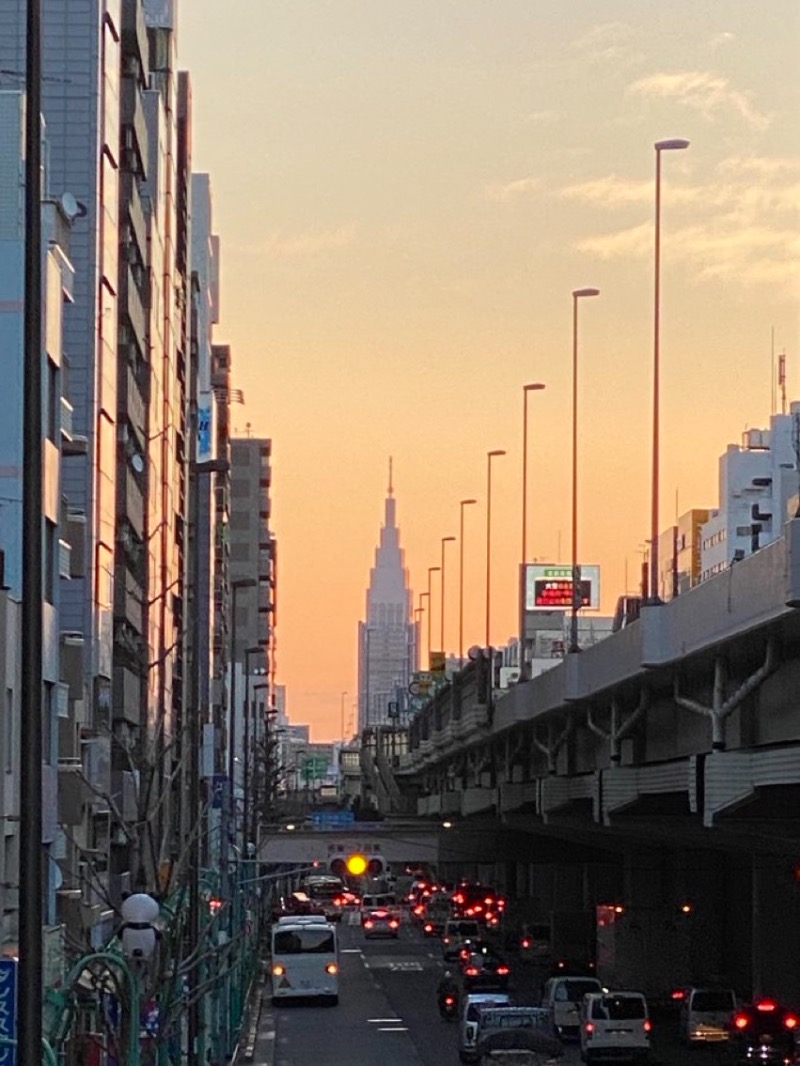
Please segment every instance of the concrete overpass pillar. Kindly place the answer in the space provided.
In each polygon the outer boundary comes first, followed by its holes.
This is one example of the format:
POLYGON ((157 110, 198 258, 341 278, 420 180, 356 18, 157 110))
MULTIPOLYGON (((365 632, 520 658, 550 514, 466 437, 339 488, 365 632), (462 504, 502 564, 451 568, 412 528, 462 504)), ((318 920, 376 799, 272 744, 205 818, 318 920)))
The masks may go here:
POLYGON ((791 863, 777 856, 755 855, 752 862, 752 927, 753 995, 769 994, 792 1004, 800 1002, 800 968, 797 963, 800 953, 800 889, 791 863))

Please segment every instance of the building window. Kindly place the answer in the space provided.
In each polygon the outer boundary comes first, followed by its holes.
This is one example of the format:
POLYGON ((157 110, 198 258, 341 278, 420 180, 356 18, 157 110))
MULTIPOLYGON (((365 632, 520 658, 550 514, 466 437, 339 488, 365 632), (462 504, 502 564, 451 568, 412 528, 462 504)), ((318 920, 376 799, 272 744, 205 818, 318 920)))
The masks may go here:
POLYGON ((13 769, 14 725, 14 692, 12 688, 7 688, 6 697, 6 713, 3 733, 5 750, 4 754, 5 772, 10 774, 13 769))
POLYGON ((45 383, 46 393, 46 436, 52 443, 58 443, 60 424, 60 401, 58 381, 58 367, 48 358, 46 364, 46 379, 45 383))
POLYGON ((49 766, 52 762, 52 727, 54 707, 54 684, 46 681, 43 685, 42 714, 42 761, 49 766))
POLYGON ((56 528, 53 522, 45 521, 44 554, 44 570, 43 579, 45 600, 50 604, 54 603, 54 598, 56 563, 56 528))

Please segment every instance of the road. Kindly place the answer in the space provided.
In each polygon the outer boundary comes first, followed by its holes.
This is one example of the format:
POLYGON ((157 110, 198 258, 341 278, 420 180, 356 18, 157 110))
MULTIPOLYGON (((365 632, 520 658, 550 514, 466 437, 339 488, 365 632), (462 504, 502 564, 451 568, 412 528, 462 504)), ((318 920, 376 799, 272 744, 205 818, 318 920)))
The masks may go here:
MULTIPOLYGON (((398 939, 365 940, 355 913, 344 917, 340 932, 341 970, 340 1001, 337 1008, 296 1002, 265 1010, 263 1025, 274 1029, 275 1066, 458 1066, 457 1025, 442 1021, 437 1012, 435 990, 443 969, 438 942, 424 938, 418 929, 405 923, 398 939)), ((655 1025, 653 1062, 668 1066, 713 1066, 717 1056, 705 1049, 690 1051, 680 1046, 670 1025, 655 1025)), ((533 1003, 542 976, 523 964, 515 964, 512 956, 512 994, 519 1003, 533 1003)), ((561 1062, 566 1066, 578 1066, 580 1058, 576 1045, 570 1044, 561 1062)), ((254 1061, 259 1066, 268 1062, 257 1055, 254 1061)))

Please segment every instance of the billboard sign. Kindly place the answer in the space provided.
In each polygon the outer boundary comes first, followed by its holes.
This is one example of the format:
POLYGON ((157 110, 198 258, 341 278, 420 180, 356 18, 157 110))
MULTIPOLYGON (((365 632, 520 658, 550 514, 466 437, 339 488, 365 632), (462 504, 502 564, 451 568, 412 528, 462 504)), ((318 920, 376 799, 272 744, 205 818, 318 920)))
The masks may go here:
POLYGON ((213 396, 209 393, 201 393, 197 411, 197 461, 201 463, 211 460, 213 456, 213 437, 214 423, 213 396))
MULTIPOLYGON (((10 1041, 15 1041, 17 1036, 17 960, 12 958, 0 958, 0 1038, 10 1041)), ((16 1047, 11 1044, 3 1043, 0 1047, 0 1065, 5 1066, 15 1066, 17 1059, 16 1047)))
MULTIPOLYGON (((573 603, 573 582, 572 567, 568 565, 542 564, 530 564, 525 567, 523 585, 525 611, 552 610, 570 610, 573 603)), ((600 597, 600 568, 596 565, 580 566, 579 606, 584 609, 598 609, 600 597)))

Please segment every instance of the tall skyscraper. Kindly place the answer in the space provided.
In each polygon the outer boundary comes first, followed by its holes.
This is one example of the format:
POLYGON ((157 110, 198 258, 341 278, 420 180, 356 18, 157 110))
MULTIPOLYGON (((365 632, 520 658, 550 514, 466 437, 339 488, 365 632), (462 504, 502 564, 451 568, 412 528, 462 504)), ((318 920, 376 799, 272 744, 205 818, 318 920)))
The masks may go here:
POLYGON ((391 723, 394 719, 394 713, 402 710, 412 673, 417 669, 416 654, 417 644, 416 627, 412 619, 412 597, 396 520, 396 501, 394 497, 390 462, 390 473, 384 520, 366 595, 365 621, 359 622, 359 732, 367 727, 391 723))

